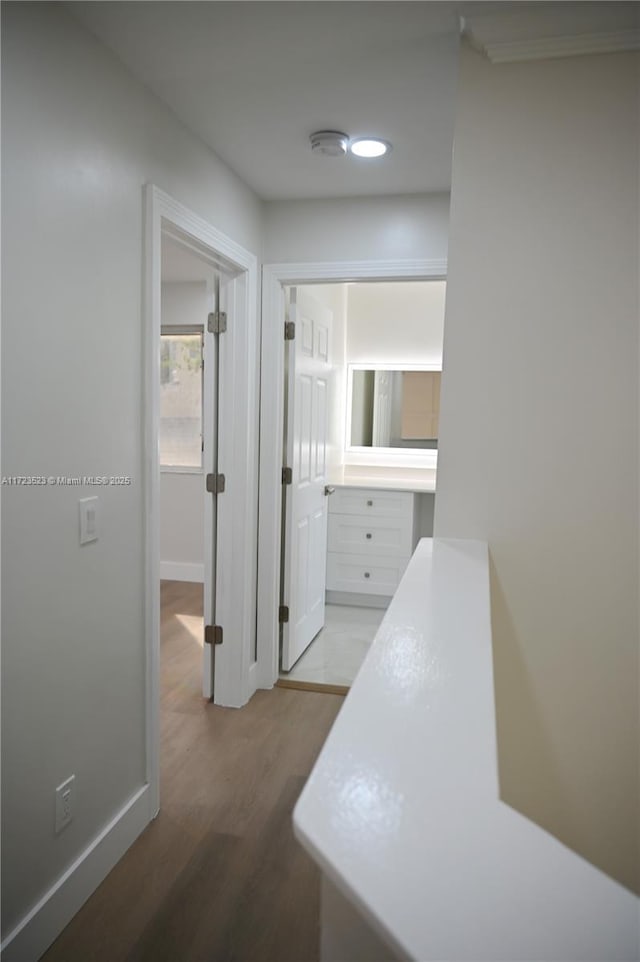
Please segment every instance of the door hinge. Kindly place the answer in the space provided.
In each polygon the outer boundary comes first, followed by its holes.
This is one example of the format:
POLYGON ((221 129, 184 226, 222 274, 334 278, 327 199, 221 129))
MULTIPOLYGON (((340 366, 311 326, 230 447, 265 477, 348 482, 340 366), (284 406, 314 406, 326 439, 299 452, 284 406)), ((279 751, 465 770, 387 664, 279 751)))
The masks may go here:
POLYGON ((289 623, 289 607, 282 604, 279 608, 279 624, 289 623))
POLYGON ((282 485, 288 485, 292 484, 292 469, 289 467, 282 467, 282 485))
POLYGON ((295 339, 295 323, 291 321, 286 321, 284 325, 284 340, 290 341, 295 339))
POLYGON ((206 625, 204 631, 204 640, 206 644, 215 645, 219 645, 223 643, 223 628, 219 625, 206 625))
POLYGON ((217 495, 222 493, 225 491, 226 481, 224 474, 207 474, 206 479, 206 488, 207 492, 217 495))
POLYGON ((227 316, 226 312, 220 311, 216 311, 208 314, 208 321, 207 328, 209 333, 216 334, 220 334, 226 332, 227 328, 227 316))

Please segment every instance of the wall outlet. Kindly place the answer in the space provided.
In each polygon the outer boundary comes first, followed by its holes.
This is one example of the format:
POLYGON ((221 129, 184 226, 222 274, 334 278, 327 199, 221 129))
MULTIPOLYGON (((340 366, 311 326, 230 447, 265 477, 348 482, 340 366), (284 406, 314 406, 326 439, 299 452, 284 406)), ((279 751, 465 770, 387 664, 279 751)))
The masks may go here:
POLYGON ((56 788, 55 793, 55 830, 57 834, 64 829, 73 819, 75 812, 75 775, 72 775, 56 788))

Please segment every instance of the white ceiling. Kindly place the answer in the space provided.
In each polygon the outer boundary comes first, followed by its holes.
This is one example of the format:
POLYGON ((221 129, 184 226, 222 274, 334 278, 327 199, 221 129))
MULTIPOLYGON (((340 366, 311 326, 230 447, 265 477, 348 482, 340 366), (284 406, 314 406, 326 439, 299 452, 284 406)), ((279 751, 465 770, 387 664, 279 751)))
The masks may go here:
POLYGON ((73 2, 66 7, 103 42, 264 200, 447 191, 450 185, 458 38, 457 3, 445 2, 359 0, 355 2, 159 2, 73 2), (394 151, 380 161, 312 156, 307 138, 314 130, 338 128, 351 136, 376 134, 392 142, 394 151))
POLYGON ((129 0, 125 2, 69 2, 65 6, 105 44, 264 200, 449 191, 450 183, 460 18, 464 19, 468 39, 492 59, 523 59, 541 52, 534 46, 523 51, 523 40, 542 41, 547 56, 602 50, 602 32, 611 39, 623 28, 638 46, 638 2, 553 2, 461 0, 284 0, 129 0), (393 143, 392 153, 378 160, 318 157, 310 152, 309 135, 319 129, 339 129, 352 137, 375 134, 393 143), (550 47, 547 41, 554 36, 569 38, 566 46, 550 47), (597 33, 594 47, 587 41, 597 33))

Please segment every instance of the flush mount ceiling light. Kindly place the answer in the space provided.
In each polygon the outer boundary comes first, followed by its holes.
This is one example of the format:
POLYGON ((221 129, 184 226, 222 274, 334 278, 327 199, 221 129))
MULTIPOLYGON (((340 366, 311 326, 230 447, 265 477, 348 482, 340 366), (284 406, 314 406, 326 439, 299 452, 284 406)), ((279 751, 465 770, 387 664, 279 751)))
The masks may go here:
POLYGON ((312 152, 326 156, 343 156, 347 154, 348 136, 342 132, 326 130, 313 133, 310 137, 312 152))
POLYGON ((350 140, 347 134, 339 131, 323 130, 311 134, 310 139, 312 152, 326 156, 345 156, 348 151, 359 158, 376 158, 384 156, 391 148, 391 144, 379 138, 369 137, 361 137, 350 140))
POLYGON ((354 155, 364 158, 377 158, 383 156, 391 149, 391 145, 387 142, 377 138, 358 138, 350 143, 349 149, 354 155))

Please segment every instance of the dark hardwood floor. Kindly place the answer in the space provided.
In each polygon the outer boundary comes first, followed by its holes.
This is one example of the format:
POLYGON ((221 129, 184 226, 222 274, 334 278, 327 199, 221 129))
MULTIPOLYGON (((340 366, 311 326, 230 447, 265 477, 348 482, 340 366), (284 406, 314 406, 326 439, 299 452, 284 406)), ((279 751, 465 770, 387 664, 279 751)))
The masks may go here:
POLYGON ((223 709, 204 702, 201 695, 200 670, 202 625, 202 586, 175 582, 162 582, 161 726, 162 730, 161 811, 42 958, 46 962, 315 962, 319 957, 319 873, 293 837, 290 815, 301 789, 344 699, 338 695, 281 689, 257 693, 243 710, 223 709))

